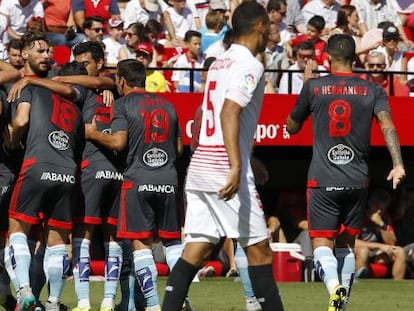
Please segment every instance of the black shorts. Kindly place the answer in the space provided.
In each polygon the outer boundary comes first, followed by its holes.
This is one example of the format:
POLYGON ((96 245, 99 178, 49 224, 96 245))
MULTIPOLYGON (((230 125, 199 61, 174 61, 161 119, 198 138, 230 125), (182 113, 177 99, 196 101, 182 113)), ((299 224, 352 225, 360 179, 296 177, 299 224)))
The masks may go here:
POLYGON ((9 212, 9 217, 34 225, 41 222, 40 214, 42 214, 45 220, 47 225, 69 230, 72 229, 72 201, 75 196, 76 170, 46 163, 36 163, 35 159, 31 158, 24 161, 16 182, 12 195, 9 212))
POLYGON ((9 205, 13 187, 14 185, 15 175, 11 172, 1 170, 0 173, 0 236, 5 236, 8 231, 8 219, 9 205))
POLYGON ((362 223, 363 213, 367 200, 368 190, 365 188, 361 189, 340 187, 321 187, 317 188, 307 188, 308 218, 309 236, 313 237, 323 237, 332 238, 340 232, 345 231, 352 235, 357 235, 360 231, 362 223))
POLYGON ((79 207, 74 210, 75 221, 81 223, 94 224, 98 225, 105 221, 116 226, 119 209, 119 196, 122 180, 122 173, 119 173, 110 162, 104 161, 98 161, 83 166, 81 176, 81 198, 79 203, 79 207))
POLYGON ((121 200, 117 235, 119 238, 132 239, 146 239, 152 237, 155 232, 161 239, 176 239, 181 240, 181 227, 178 204, 177 205, 178 197, 178 187, 175 185, 139 185, 135 184, 131 181, 124 181, 122 185, 120 201, 121 200))

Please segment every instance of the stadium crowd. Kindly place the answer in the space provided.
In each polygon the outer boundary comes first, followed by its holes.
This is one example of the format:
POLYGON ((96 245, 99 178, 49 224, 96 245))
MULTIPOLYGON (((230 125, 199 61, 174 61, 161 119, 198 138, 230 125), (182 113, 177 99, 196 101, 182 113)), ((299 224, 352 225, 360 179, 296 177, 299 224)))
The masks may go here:
MULTIPOLYGON (((80 42, 91 41, 103 42, 105 49, 105 65, 113 69, 119 60, 134 58, 140 54, 149 59, 148 67, 160 69, 153 80, 151 90, 159 92, 178 92, 199 91, 200 79, 198 70, 191 79, 189 71, 172 71, 164 68, 202 68, 204 59, 220 55, 228 45, 231 35, 225 36, 230 27, 232 13, 240 0, 191 0, 185 1, 137 0, 125 1, 107 0, 103 1, 81 0, 12 0, 2 2, 0 6, 0 59, 9 60, 15 51, 16 42, 28 28, 45 32, 56 52, 54 59, 60 64, 72 58, 70 49, 80 42), (144 49, 136 50, 139 43, 150 44, 144 49)), ((269 36, 269 44, 261 58, 268 71, 266 93, 297 93, 303 83, 305 64, 311 61, 314 73, 328 71, 329 67, 324 50, 327 38, 332 34, 343 33, 352 35, 355 40, 358 59, 354 66, 356 70, 369 71, 365 77, 383 86, 394 95, 409 95, 413 85, 414 74, 404 74, 414 71, 414 59, 411 59, 414 52, 414 7, 405 1, 355 0, 330 1, 271 0, 259 2, 265 6, 273 28, 269 36), (385 56, 384 64, 369 62, 368 54, 379 51, 385 56)))
MULTIPOLYGON (((231 46, 233 39, 231 23, 233 13, 242 0, 134 0, 126 1, 104 0, 0 0, 0 98, 1 149, 0 158, 1 257, 0 282, 0 304, 7 310, 14 310, 19 298, 19 310, 26 310, 24 304, 32 305, 30 298, 34 297, 38 310, 45 308, 39 300, 41 290, 47 281, 51 284, 45 310, 59 310, 64 277, 72 273, 76 283, 77 311, 90 311, 89 273, 92 255, 89 250, 95 226, 104 226, 106 277, 105 291, 100 310, 113 311, 119 281, 123 298, 118 310, 134 310, 137 301, 149 311, 158 309, 160 305, 156 291, 156 279, 148 232, 158 219, 148 218, 148 224, 135 230, 148 235, 132 235, 125 226, 122 238, 131 239, 134 243, 120 243, 116 237, 119 195, 125 204, 129 185, 120 172, 127 171, 134 155, 127 153, 141 146, 117 143, 122 137, 110 142, 96 134, 94 130, 110 132, 114 99, 137 91, 151 93, 174 92, 204 92, 206 78, 202 71, 231 46), (41 180, 68 184, 56 197, 52 188, 48 194, 55 204, 71 210, 70 204, 80 183, 82 209, 74 214, 75 224, 72 232, 72 214, 62 214, 47 209, 44 216, 53 220, 40 227, 43 220, 33 209, 27 214, 24 209, 35 202, 39 210, 50 202, 33 194, 39 188, 24 188, 22 183, 34 172, 32 155, 40 156, 36 160, 44 165, 41 180), (49 121, 61 128, 73 130, 73 137, 69 138, 56 130, 47 137, 53 148, 73 152, 58 163, 66 169, 58 172, 48 159, 53 151, 36 144, 36 135, 26 136, 27 127, 37 128, 39 137, 49 121), (133 290, 135 281, 133 266, 140 266, 138 281, 143 296, 136 300, 133 290), (50 111, 35 110, 46 96, 54 103, 50 111), (128 68, 136 68, 143 76, 128 74, 128 68), (51 120, 44 120, 38 116, 51 112, 51 120), (77 166, 81 163, 82 179, 77 178, 77 166), (150 286, 145 286, 147 276, 154 276, 150 286), (11 292, 10 282, 18 289, 16 295, 11 292), (91 206, 102 207, 103 212, 94 210, 91 206), (86 144, 83 124, 82 117, 86 124, 86 144), (95 186, 97 179, 107 182, 95 186), (18 266, 27 269, 15 270, 17 258, 18 266), (81 105, 80 111, 71 102, 81 105), (30 197, 30 202, 24 201, 25 196, 30 197), (100 143, 108 148, 97 147, 100 143), (200 69, 192 72, 186 69, 200 69)), ((298 94, 306 80, 327 74, 330 68, 324 45, 333 34, 350 34, 355 41, 357 58, 353 68, 362 77, 383 87, 388 95, 407 96, 414 94, 414 7, 404 1, 358 0, 345 1, 325 0, 261 0, 270 20, 270 31, 265 51, 257 57, 266 67, 266 94, 298 94)), ((396 198, 383 189, 372 189, 362 234, 356 242, 357 278, 369 276, 371 263, 382 263, 390 267, 389 274, 395 279, 410 277, 414 270, 414 233, 412 226, 414 211, 412 188, 404 188, 396 198)), ((305 266, 312 270, 313 261, 305 214, 305 195, 300 191, 281 191, 276 209, 266 211, 273 236, 272 241, 300 243, 306 257, 305 266)), ((163 260, 172 268, 182 249, 176 229, 172 224, 159 222, 157 227, 163 260)), ((165 154, 155 150, 142 156, 154 168, 174 161, 182 152, 181 134, 172 121, 168 150, 165 154)), ((175 211, 178 223, 180 207, 176 203, 180 191, 175 170, 172 164, 169 172, 148 170, 154 175, 169 176, 171 188, 157 188, 156 192, 175 194, 161 203, 175 211)), ((156 129, 149 136, 167 139, 161 131, 166 112, 157 110, 146 117, 156 119, 156 129)), ((233 247, 226 248, 227 277, 238 276, 238 268, 234 260, 233 247)), ((155 177, 136 189, 152 192, 147 187, 162 183, 155 177)), ((256 310, 257 304, 246 301, 247 311, 256 310)), ((202 269, 198 275, 203 276, 211 274, 202 269)), ((153 94, 151 105, 157 101, 157 94, 153 94)), ((168 114, 173 120, 175 112, 168 110, 168 114)), ((187 297, 185 307, 192 310, 187 297)), ((273 204, 264 200, 265 208, 273 204)), ((117 125, 124 130, 125 124, 121 122, 117 125)), ((315 279, 315 275, 307 275, 307 279, 315 279)))

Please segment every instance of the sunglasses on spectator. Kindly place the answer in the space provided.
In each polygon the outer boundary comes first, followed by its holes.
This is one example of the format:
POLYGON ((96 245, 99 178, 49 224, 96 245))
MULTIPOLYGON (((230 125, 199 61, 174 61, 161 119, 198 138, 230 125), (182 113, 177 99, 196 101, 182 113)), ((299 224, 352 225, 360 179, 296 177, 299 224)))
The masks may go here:
POLYGON ((385 64, 379 63, 371 63, 367 65, 369 66, 367 67, 372 68, 376 68, 374 67, 378 68, 382 68, 386 65, 385 64))
POLYGON ((399 41, 399 37, 391 37, 389 38, 385 38, 384 41, 388 42, 395 41, 393 42, 398 42, 399 41))
POLYGON ((90 29, 98 33, 104 32, 102 31, 105 29, 102 28, 92 28, 90 29))
POLYGON ((314 55, 312 54, 306 54, 298 53, 298 58, 301 59, 313 59, 314 55))

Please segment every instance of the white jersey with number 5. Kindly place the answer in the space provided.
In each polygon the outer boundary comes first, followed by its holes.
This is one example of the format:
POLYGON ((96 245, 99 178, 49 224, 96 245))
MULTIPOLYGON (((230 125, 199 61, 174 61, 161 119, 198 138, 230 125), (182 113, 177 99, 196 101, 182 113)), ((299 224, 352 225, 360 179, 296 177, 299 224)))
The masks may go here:
POLYGON ((186 189, 213 192, 220 190, 226 183, 230 167, 227 153, 225 149, 220 118, 220 113, 226 98, 238 103, 243 109, 240 117, 239 144, 242 163, 242 170, 239 191, 246 191, 254 189, 254 179, 250 164, 251 149, 259 115, 261 108, 264 91, 263 65, 258 61, 246 47, 233 43, 230 48, 211 65, 207 76, 206 87, 202 107, 203 113, 199 140, 199 144, 192 157, 188 171, 186 189))

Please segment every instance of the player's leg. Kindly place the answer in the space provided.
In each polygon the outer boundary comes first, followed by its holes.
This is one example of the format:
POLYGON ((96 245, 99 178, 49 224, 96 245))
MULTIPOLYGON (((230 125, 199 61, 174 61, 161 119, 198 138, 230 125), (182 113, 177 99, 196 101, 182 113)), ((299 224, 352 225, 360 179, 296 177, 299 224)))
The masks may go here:
POLYGON ((28 310, 32 308, 36 301, 30 286, 30 281, 29 272, 31 260, 31 255, 27 239, 27 234, 29 233, 31 225, 15 219, 11 218, 9 220, 9 232, 10 234, 9 239, 8 256, 5 257, 6 265, 12 269, 11 275, 15 275, 16 279, 16 292, 19 298, 19 310, 28 310))
POLYGON ((166 286, 162 309, 164 311, 176 311, 181 310, 181 308, 187 295, 191 282, 198 271, 204 264, 210 255, 214 247, 214 243, 206 242, 194 242, 198 239, 190 239, 185 245, 183 253, 176 263, 168 278, 166 286))
POLYGON ((105 253, 106 255, 105 274, 104 297, 101 304, 100 311, 109 311, 114 310, 115 304, 115 300, 118 287, 118 283, 122 267, 122 247, 120 243, 116 239, 116 227, 112 225, 108 224, 104 224, 105 253))
POLYGON ((49 285, 49 295, 45 306, 47 311, 59 311, 62 291, 70 268, 70 264, 68 251, 70 228, 63 229, 53 226, 48 226, 46 231, 47 239, 47 244, 45 256, 45 262, 44 266, 45 272, 49 285))
POLYGON ((244 247, 248 259, 249 267, 249 274, 253 290, 264 311, 271 310, 275 310, 280 311, 284 310, 283 306, 277 285, 273 277, 273 271, 272 266, 273 258, 273 254, 270 248, 267 236, 263 236, 255 239, 239 239, 240 244, 244 247))
POLYGON ((120 279, 121 301, 119 305, 117 305, 116 309, 122 311, 124 310, 129 311, 135 311, 135 283, 134 266, 132 258, 132 253, 131 242, 128 240, 124 240, 121 242, 122 250, 122 263, 120 279))
POLYGON ((245 293, 246 299, 246 311, 254 311, 261 310, 261 305, 257 300, 255 296, 250 278, 248 268, 248 262, 247 257, 243 249, 239 243, 236 244, 235 256, 234 260, 237 267, 240 279, 245 293))
POLYGON ((73 274, 76 296, 77 294, 77 306, 76 310, 81 311, 86 311, 90 310, 90 289, 89 285, 90 265, 90 248, 91 240, 95 225, 82 223, 75 223, 74 226, 72 242, 73 244, 73 253, 72 257, 73 265, 73 274))

